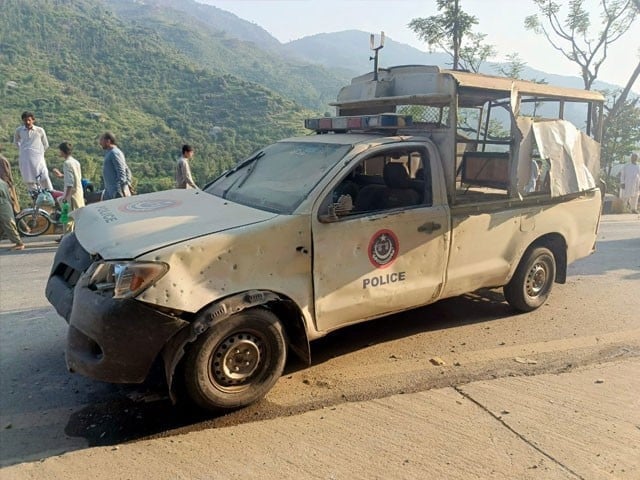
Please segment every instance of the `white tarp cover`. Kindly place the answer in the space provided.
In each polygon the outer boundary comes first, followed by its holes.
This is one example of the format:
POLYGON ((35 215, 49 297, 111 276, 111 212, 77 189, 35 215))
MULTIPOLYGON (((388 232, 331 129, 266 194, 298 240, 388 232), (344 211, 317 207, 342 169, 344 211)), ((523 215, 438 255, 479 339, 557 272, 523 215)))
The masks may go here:
POLYGON ((516 118, 518 133, 517 141, 519 142, 517 176, 517 186, 518 192, 523 193, 524 186, 528 183, 531 176, 531 154, 533 147, 534 138, 533 131, 533 118, 520 116, 516 118))
POLYGON ((599 178, 600 162, 600 144, 582 132, 569 122, 564 120, 543 120, 534 122, 533 127, 534 134, 540 156, 550 161, 550 178, 551 196, 555 197, 591 189, 595 187, 594 178, 599 178))

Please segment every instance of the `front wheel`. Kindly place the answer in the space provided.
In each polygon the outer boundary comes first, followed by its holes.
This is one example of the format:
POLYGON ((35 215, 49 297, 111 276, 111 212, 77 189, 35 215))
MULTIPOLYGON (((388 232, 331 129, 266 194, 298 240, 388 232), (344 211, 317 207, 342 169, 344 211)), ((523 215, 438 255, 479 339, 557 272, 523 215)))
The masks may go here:
POLYGON ((16 217, 16 225, 20 235, 28 237, 33 237, 41 235, 50 229, 51 222, 50 218, 42 210, 31 208, 21 211, 16 217))
POLYGON ((214 325, 197 339, 188 351, 184 361, 184 382, 187 393, 194 403, 203 408, 214 411, 225 410, 247 406, 261 398, 270 390, 282 374, 286 360, 286 340, 282 325, 274 314, 262 308, 252 308, 234 315, 214 325))
POLYGON ((503 289, 505 298, 512 307, 522 312, 528 312, 538 308, 547 300, 552 288, 556 273, 556 263, 553 253, 545 247, 535 247, 520 262, 513 277, 503 289))

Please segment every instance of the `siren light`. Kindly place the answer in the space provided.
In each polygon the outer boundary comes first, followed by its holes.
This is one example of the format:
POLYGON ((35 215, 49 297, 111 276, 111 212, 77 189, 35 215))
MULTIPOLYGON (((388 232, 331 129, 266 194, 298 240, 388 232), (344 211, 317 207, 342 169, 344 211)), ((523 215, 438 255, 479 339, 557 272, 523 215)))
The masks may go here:
POLYGON ((305 128, 316 131, 318 133, 355 130, 367 131, 368 130, 395 130, 399 128, 409 127, 413 126, 413 121, 412 116, 393 114, 380 114, 376 115, 348 116, 328 117, 314 118, 305 120, 305 128))

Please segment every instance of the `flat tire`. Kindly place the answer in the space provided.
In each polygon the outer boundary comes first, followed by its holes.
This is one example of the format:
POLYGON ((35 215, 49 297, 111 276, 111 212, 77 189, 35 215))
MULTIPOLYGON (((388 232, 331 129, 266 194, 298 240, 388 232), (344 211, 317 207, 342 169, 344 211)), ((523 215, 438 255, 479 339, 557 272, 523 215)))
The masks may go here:
POLYGON ((262 398, 273 386, 282 374, 286 361, 286 337, 281 323, 273 313, 263 308, 253 308, 240 312, 212 326, 197 339, 187 351, 184 362, 184 383, 187 394, 196 405, 207 410, 216 411, 233 409, 246 406, 262 398))

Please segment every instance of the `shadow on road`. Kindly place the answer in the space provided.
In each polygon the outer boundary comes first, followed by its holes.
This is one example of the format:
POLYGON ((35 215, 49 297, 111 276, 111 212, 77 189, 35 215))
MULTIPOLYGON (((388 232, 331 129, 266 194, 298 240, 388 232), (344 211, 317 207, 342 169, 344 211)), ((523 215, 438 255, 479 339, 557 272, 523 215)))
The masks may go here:
MULTIPOLYGON (((3 446, 0 456, 0 466, 41 458, 86 446, 108 446, 183 429, 196 430, 267 419, 295 413, 270 404, 265 400, 241 410, 218 416, 197 409, 182 401, 174 406, 169 400, 163 383, 157 380, 140 385, 111 385, 67 373, 63 357, 66 333, 65 323, 51 312, 47 315, 41 311, 24 311, 17 315, 22 325, 34 331, 43 328, 55 328, 54 343, 33 337, 29 339, 3 338, 3 346, 13 350, 2 354, 2 369, 13 374, 3 382, 3 420, 12 426, 0 431, 0 439, 3 446), (45 427, 38 424, 45 418, 45 427)), ((513 314, 500 293, 491 291, 441 301, 436 304, 342 329, 314 343, 312 355, 314 366, 336 357, 382 343, 416 334, 502 318, 513 314)), ((305 369, 306 365, 292 358, 287 367, 286 374, 305 369)))
POLYGON ((445 300, 426 306, 342 329, 314 342, 312 346, 312 364, 317 365, 334 357, 357 351, 368 346, 408 337, 421 333, 494 320, 513 315, 514 311, 505 301, 501 291, 484 289, 473 293, 445 300))
POLYGON ((589 257, 577 261, 568 268, 568 275, 601 275, 615 271, 622 270, 631 270, 632 272, 623 278, 633 280, 640 278, 640 224, 636 228, 637 234, 636 238, 623 239, 617 240, 601 239, 596 242, 596 251, 589 257))

